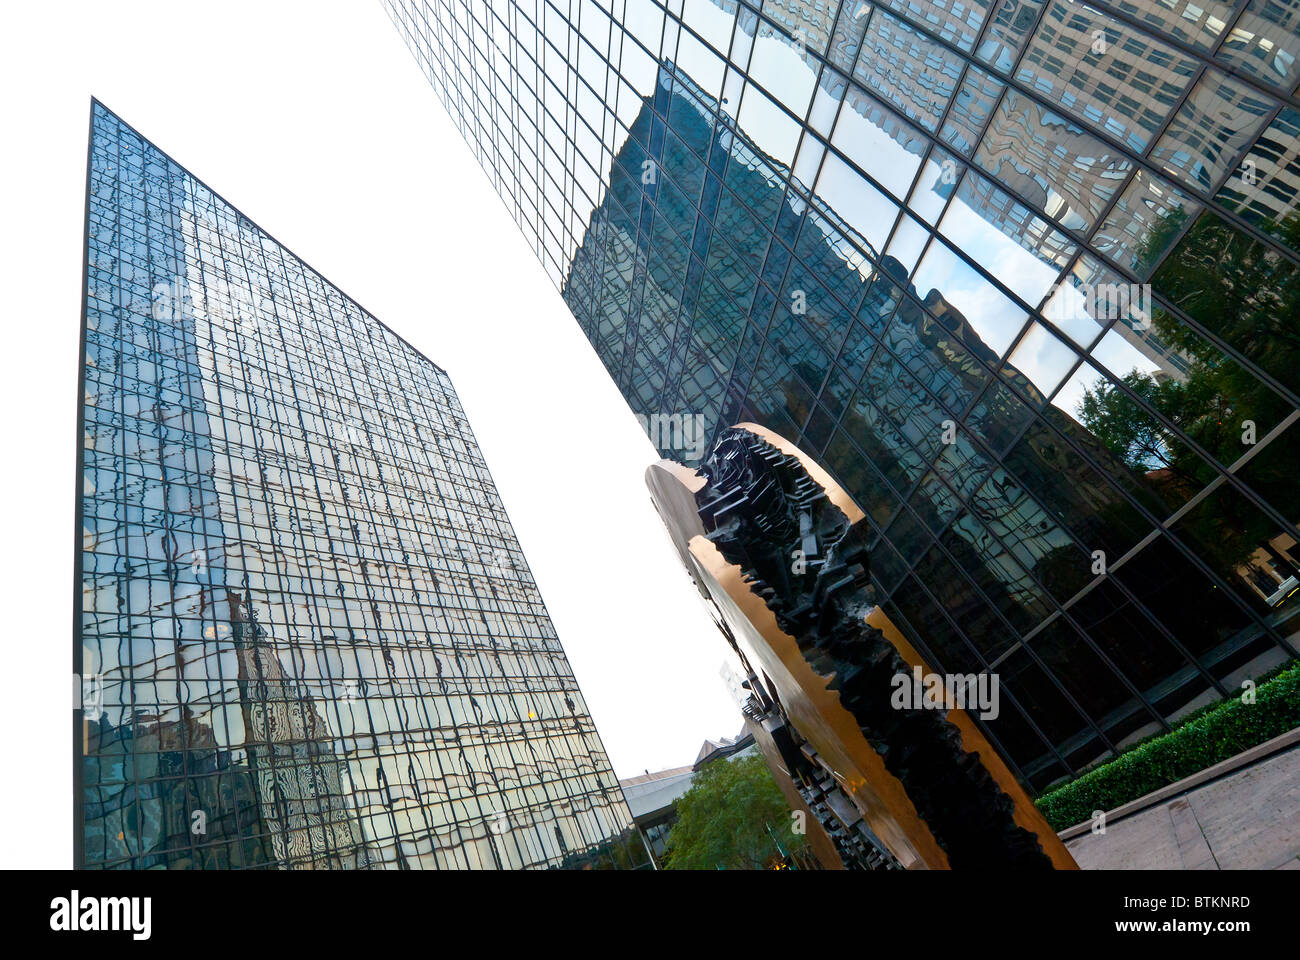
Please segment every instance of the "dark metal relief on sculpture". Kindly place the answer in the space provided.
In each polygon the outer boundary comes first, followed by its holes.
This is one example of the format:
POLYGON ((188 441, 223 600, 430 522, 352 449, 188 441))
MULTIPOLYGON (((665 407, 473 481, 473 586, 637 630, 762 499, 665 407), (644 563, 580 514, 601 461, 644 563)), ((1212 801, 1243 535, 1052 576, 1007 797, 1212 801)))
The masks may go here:
POLYGON ((963 751, 960 732, 941 712, 920 708, 896 710, 891 704, 892 679, 911 670, 883 633, 863 620, 872 605, 868 554, 864 544, 865 520, 852 524, 799 462, 745 429, 726 431, 700 470, 709 482, 695 495, 707 534, 729 562, 736 564, 817 673, 826 676, 891 774, 898 778, 955 869, 1001 864, 1021 868, 1052 868, 1036 837, 1013 821, 1014 805, 974 754, 963 751))

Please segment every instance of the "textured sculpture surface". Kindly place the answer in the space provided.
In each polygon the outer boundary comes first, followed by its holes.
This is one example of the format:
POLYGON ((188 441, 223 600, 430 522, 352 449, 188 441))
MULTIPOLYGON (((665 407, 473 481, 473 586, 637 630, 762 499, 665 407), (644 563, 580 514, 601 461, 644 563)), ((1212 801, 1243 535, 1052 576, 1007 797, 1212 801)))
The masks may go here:
POLYGON ((963 750, 960 730, 940 711, 921 708, 899 709, 890 704, 895 677, 912 669, 882 632, 863 620, 873 605, 863 520, 853 524, 798 461, 752 433, 739 427, 724 434, 699 472, 709 481, 694 495, 706 532, 725 558, 743 570, 750 586, 774 614, 782 630, 794 637, 810 666, 829 681, 890 773, 901 782, 917 811, 956 869, 1004 866, 1025 869, 1050 869, 1052 864, 1032 832, 1014 823, 1014 801, 1000 788, 976 754, 963 750))

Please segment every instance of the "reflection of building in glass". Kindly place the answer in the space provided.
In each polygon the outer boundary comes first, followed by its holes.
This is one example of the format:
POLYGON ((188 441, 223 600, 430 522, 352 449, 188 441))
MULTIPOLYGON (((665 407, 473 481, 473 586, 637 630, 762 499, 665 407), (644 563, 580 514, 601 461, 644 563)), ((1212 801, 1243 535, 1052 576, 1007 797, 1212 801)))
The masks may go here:
POLYGON ((601 744, 449 378, 435 366, 103 107, 94 104, 88 192, 82 481, 76 657, 79 672, 103 679, 79 729, 77 863, 89 867, 496 868, 625 865, 631 820, 601 744))
POLYGON ((309 695, 298 691, 266 639, 266 632, 233 592, 228 592, 228 611, 239 662, 238 682, 249 754, 261 807, 261 820, 268 826, 275 861, 303 868, 355 869, 369 867, 371 860, 347 805, 348 797, 344 790, 345 766, 333 755, 328 727, 309 695))
POLYGON ((1236 691, 1240 678, 1295 652, 1296 596, 1282 589, 1299 570, 1294 464, 1300 456, 1300 237, 1294 160, 1300 42, 1294 3, 1069 3, 1065 0, 781 2, 589 0, 568 13, 540 0, 515 0, 503 6, 389 4, 394 20, 636 414, 703 414, 711 436, 745 418, 774 430, 817 459, 861 505, 876 531, 872 571, 884 611, 946 671, 995 670, 1003 679, 1004 710, 985 730, 1031 788, 1039 789, 1171 721, 1195 704, 1236 691))

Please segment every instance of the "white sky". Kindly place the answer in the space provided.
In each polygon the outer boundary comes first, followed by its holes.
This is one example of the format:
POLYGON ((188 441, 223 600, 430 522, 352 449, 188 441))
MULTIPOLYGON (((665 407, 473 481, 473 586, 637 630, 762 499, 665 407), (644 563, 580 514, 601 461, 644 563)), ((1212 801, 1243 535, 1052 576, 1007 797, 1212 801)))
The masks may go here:
POLYGON ((98 2, 9 5, 0 28, 3 148, 0 157, 0 295, 4 325, 0 364, 5 451, 0 483, 5 548, 0 554, 7 647, 0 672, 4 789, 0 794, 0 867, 65 867, 71 860, 70 646, 78 327, 80 320, 85 161, 92 94, 450 373, 461 398, 618 775, 691 763, 704 738, 735 735, 742 720, 717 671, 729 654, 682 570, 648 497, 641 474, 658 457, 378 4, 367 2, 98 2))

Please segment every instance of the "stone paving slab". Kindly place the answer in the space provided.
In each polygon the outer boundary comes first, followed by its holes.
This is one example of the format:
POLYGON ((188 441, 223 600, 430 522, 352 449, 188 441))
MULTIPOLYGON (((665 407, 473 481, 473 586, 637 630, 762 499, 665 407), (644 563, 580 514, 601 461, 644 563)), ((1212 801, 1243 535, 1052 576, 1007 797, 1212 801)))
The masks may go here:
POLYGON ((1300 748, 1291 748, 1227 776, 1108 825, 1104 834, 1083 833, 1066 844, 1082 869, 1300 869, 1300 748))

